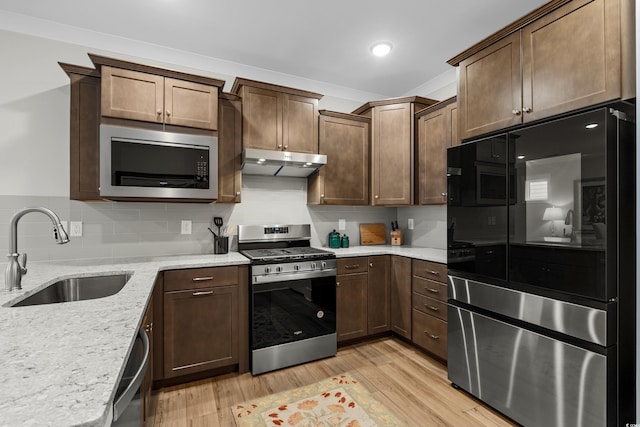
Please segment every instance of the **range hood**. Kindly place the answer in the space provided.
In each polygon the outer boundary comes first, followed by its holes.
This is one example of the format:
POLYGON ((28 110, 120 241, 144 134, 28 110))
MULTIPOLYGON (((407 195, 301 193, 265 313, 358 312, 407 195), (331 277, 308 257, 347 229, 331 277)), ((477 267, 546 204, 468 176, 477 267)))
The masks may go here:
POLYGON ((242 165, 242 174, 253 175, 285 176, 288 177, 307 177, 319 168, 327 163, 327 159, 326 155, 290 152, 282 151, 255 149, 248 148, 243 150, 242 165))

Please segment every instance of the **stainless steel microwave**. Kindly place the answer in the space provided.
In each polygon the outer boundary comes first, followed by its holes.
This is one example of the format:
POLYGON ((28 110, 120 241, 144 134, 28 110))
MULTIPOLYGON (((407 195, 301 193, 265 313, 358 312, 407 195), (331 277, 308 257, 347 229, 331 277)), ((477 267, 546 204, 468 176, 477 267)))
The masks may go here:
POLYGON ((218 146, 217 137, 159 131, 102 124, 100 128, 100 196, 106 199, 118 200, 135 199, 157 199, 214 200, 218 197, 217 180, 218 146))

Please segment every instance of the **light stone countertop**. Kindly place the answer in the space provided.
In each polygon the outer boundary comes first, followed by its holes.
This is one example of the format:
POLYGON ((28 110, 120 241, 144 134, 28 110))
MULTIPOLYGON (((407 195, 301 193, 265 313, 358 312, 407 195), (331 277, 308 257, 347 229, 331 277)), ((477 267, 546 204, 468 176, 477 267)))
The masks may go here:
MULTIPOLYGON (((112 404, 117 384, 129 352, 135 341, 158 271, 187 268, 248 264, 248 259, 236 252, 223 255, 203 255, 131 259, 121 262, 117 260, 46 263, 34 263, 30 265, 28 274, 23 277, 22 291, 5 292, 3 281, 0 296, 0 426, 109 426, 112 419, 112 404), (7 306, 59 279, 74 276, 105 275, 130 271, 134 275, 119 293, 105 298, 65 303, 18 307, 7 306)), ((0 266, 4 272, 5 264, 0 266)))
POLYGON ((352 257, 375 255, 386 255, 384 254, 403 256, 411 258, 436 262, 446 264, 447 262, 447 251, 443 249, 403 246, 379 245, 373 245, 369 246, 354 246, 342 249, 337 249, 323 248, 334 252, 337 258, 352 257))
MULTIPOLYGON (((31 264, 27 275, 23 276, 22 291, 4 292, 4 281, 0 293, 0 426, 109 426, 112 419, 112 405, 116 387, 129 352, 135 341, 158 272, 166 270, 248 264, 249 260, 235 251, 225 255, 204 255, 73 261, 31 264), (58 280, 74 276, 110 275, 129 271, 133 276, 120 292, 112 296, 98 299, 66 303, 16 307, 9 306, 58 280)), ((446 250, 400 246, 381 245, 377 246, 357 246, 344 249, 326 249, 335 252, 338 258, 388 254, 446 263, 446 250)), ((0 268, 3 272, 7 264, 0 264, 0 268)))

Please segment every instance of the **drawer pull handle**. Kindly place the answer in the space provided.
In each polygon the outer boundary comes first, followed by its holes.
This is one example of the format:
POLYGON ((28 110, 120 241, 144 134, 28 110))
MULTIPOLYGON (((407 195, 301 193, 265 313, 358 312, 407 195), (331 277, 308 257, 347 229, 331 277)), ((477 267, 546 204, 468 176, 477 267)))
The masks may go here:
POLYGON ((439 272, 431 270, 425 270, 429 273, 436 276, 439 276, 439 272))
POLYGON ((194 282, 207 281, 213 280, 215 278, 212 276, 206 276, 204 277, 198 277, 192 278, 193 283, 194 282))
POLYGON ((425 287, 424 289, 429 292, 434 293, 439 293, 439 289, 429 288, 430 287, 425 287))
POLYGON ((209 295, 213 294, 213 291, 201 291, 199 292, 195 292, 191 295, 195 296, 198 296, 209 295))
POLYGON ((360 266, 359 264, 356 264, 352 265, 347 265, 346 264, 345 269, 352 269, 359 268, 360 266))
POLYGON ((433 311, 439 311, 439 308, 437 307, 426 304, 424 304, 425 307, 433 311))
POLYGON ((437 340, 439 339, 439 336, 431 334, 427 331, 426 330, 422 332, 425 332, 423 333, 431 337, 432 339, 437 340))

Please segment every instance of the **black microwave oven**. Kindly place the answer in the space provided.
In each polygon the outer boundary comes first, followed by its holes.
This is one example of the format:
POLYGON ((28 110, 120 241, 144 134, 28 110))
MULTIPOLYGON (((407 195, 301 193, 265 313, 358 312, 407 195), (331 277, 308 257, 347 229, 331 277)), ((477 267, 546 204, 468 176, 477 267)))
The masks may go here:
POLYGON ((100 128, 100 196, 106 199, 116 200, 139 199, 180 199, 192 201, 212 201, 217 199, 217 168, 218 156, 217 137, 210 136, 186 134, 103 124, 100 128))

